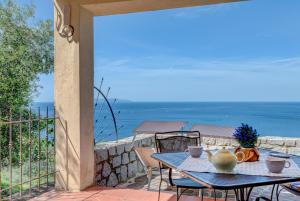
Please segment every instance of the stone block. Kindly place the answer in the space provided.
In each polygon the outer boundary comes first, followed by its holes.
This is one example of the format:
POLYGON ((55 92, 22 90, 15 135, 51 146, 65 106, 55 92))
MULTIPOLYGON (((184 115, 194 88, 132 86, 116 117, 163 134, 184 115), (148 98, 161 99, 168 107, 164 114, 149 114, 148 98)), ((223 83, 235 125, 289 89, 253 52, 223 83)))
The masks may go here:
POLYGON ((151 138, 144 138, 146 139, 142 139, 142 146, 151 146, 152 142, 151 144, 151 138))
POLYGON ((269 149, 273 149, 274 147, 274 145, 266 144, 261 144, 260 147, 262 148, 269 149))
POLYGON ((220 138, 216 138, 216 145, 219 146, 230 146, 231 144, 231 139, 220 138))
POLYGON ((112 146, 108 148, 109 155, 111 156, 115 156, 116 154, 116 147, 114 146, 112 146))
POLYGON ((136 153, 133 151, 132 150, 129 154, 130 163, 131 162, 132 162, 136 160, 136 153))
POLYGON ((96 152, 96 161, 97 159, 96 163, 98 163, 104 161, 108 159, 108 150, 106 149, 97 149, 96 152))
POLYGON ((300 138, 296 140, 296 147, 300 147, 300 138))
POLYGON ((111 172, 111 168, 109 164, 106 162, 103 164, 102 176, 104 177, 108 177, 109 176, 111 172))
POLYGON ((96 183, 100 186, 106 186, 106 179, 104 179, 99 182, 96 183))
POLYGON ((231 139, 231 146, 236 147, 240 146, 240 145, 237 140, 233 139, 231 139))
POLYGON ((124 144, 120 144, 116 146, 117 154, 118 155, 122 155, 120 154, 124 153, 125 149, 125 145, 124 144))
POLYGON ((132 143, 127 143, 129 144, 125 144, 125 152, 130 152, 132 149, 132 143))
POLYGON ((153 135, 151 138, 151 144, 154 145, 155 143, 155 137, 153 135))
POLYGON ((224 146, 208 146, 207 149, 212 150, 220 149, 224 146))
POLYGON ((117 175, 118 174, 121 172, 121 168, 119 167, 115 169, 117 175))
POLYGON ((99 173, 101 172, 102 168, 102 164, 98 164, 97 166, 96 164, 96 172, 99 173))
POLYGON ((122 161, 122 160, 121 156, 117 156, 113 158, 112 161, 112 167, 115 168, 121 165, 122 161))
POLYGON ((141 147, 141 141, 139 140, 135 140, 134 145, 134 147, 141 147))
POLYGON ((287 154, 292 154, 300 156, 300 148, 296 147, 290 147, 291 148, 288 148, 287 152, 289 153, 287 154))
POLYGON ((286 138, 285 140, 285 144, 284 142, 285 146, 290 147, 295 147, 296 145, 296 139, 290 138, 286 138))
POLYGON ((272 149, 272 151, 275 151, 283 153, 287 153, 288 151, 289 150, 285 147, 281 146, 274 146, 272 149))
POLYGON ((202 140, 203 144, 208 145, 215 145, 216 141, 216 138, 207 137, 203 137, 202 140))
POLYGON ((284 144, 284 139, 283 138, 275 137, 273 138, 269 138, 267 141, 268 144, 272 145, 276 145, 283 146, 284 144))
POLYGON ((137 172, 137 161, 136 161, 132 163, 129 163, 128 166, 128 177, 131 178, 135 176, 137 172))
POLYGON ((259 138, 260 144, 266 144, 267 142, 267 138, 265 137, 261 137, 259 138))
POLYGON ((262 140, 258 139, 256 144, 254 145, 257 147, 259 147, 261 143, 261 141, 262 140))
POLYGON ((127 166, 123 165, 122 167, 121 165, 120 180, 122 182, 126 182, 128 177, 127 178, 128 174, 128 170, 127 166))
POLYGON ((102 176, 101 174, 98 174, 95 179, 96 180, 96 184, 97 183, 101 182, 102 176))
POLYGON ((145 171, 144 168, 143 164, 139 161, 137 162, 138 166, 138 171, 139 173, 143 173, 145 171))
POLYGON ((108 187, 114 187, 118 185, 118 179, 115 173, 111 173, 108 179, 107 184, 108 187))
POLYGON ((122 156, 122 164, 125 165, 129 163, 129 158, 128 153, 123 153, 122 156))

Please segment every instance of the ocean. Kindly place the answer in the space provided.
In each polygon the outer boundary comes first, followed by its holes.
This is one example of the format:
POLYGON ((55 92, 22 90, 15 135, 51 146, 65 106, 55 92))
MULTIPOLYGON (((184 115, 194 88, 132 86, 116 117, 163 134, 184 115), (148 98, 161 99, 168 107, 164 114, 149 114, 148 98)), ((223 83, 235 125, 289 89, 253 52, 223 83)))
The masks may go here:
MULTIPOLYGON (((183 121, 188 122, 187 130, 194 124, 202 124, 219 125, 236 127, 243 123, 247 123, 255 128, 261 136, 275 136, 300 137, 300 103, 274 102, 121 102, 112 104, 116 117, 119 130, 119 138, 132 136, 133 130, 146 120, 177 121, 183 121)), ((96 141, 101 141, 114 140, 115 136, 113 129, 113 122, 107 107, 104 105, 101 110, 101 106, 97 106, 95 112, 95 135, 96 141)), ((34 106, 40 106, 43 114, 43 108, 52 103, 39 103, 34 106)))

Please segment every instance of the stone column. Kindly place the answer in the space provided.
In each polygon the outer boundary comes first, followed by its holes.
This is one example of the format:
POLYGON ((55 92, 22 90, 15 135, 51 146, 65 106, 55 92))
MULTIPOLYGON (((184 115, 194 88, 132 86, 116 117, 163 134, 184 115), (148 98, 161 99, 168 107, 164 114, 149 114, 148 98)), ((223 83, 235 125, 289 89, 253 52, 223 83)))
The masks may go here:
POLYGON ((65 189, 71 191, 79 191, 94 184, 94 144, 93 123, 94 119, 93 112, 93 87, 94 83, 93 32, 93 15, 78 4, 79 1, 55 0, 55 18, 54 22, 55 36, 55 101, 56 113, 59 118, 56 122, 56 169, 58 172, 56 175, 56 189, 65 189), (71 24, 74 28, 74 35, 71 37, 66 37, 62 31, 62 18, 64 15, 64 5, 70 5, 71 11, 71 24))

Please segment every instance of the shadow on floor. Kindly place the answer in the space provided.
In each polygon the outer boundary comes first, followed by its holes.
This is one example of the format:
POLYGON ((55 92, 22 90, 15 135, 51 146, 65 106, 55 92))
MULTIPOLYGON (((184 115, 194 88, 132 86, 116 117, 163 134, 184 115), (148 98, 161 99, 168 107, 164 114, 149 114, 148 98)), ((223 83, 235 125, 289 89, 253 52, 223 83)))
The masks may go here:
MULTIPOLYGON (((124 188, 111 188, 97 187, 93 187, 84 191, 71 193, 65 192, 56 192, 54 189, 37 197, 30 200, 31 201, 70 201, 68 200, 77 201, 158 201, 158 196, 157 192, 146 191, 144 190, 139 190, 124 188)), ((176 201, 176 195, 169 193, 162 193, 160 201, 176 201)), ((180 201, 201 201, 200 197, 192 196, 185 196, 185 195, 181 197, 180 201)), ((206 197, 205 201, 212 201, 214 200, 206 197)))

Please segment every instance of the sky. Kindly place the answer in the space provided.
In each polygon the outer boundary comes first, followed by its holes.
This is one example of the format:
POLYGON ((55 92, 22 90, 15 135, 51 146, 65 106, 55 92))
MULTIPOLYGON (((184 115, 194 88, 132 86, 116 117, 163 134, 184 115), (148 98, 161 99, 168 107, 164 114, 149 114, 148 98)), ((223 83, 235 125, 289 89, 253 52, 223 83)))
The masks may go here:
MULTIPOLYGON (((300 0, 253 0, 243 2, 197 7, 100 17, 95 17, 95 85, 98 86, 102 77, 104 78, 104 88, 111 87, 111 97, 135 101, 300 101, 300 28, 299 24, 300 14, 300 0)), ((53 101, 53 75, 41 75, 40 80, 41 90, 35 101, 53 101)), ((36 5, 36 15, 38 19, 53 18, 53 9, 52 0, 32 0, 36 5)), ((29 0, 19 0, 25 2, 29 0)))

